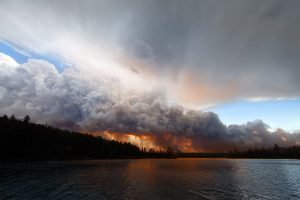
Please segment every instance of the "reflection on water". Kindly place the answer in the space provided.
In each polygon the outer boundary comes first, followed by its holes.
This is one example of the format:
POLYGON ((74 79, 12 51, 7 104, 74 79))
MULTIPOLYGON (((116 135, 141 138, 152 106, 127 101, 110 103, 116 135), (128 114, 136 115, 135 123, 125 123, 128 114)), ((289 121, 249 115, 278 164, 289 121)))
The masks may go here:
POLYGON ((0 163, 0 199, 121 199, 136 199, 140 200, 147 199, 176 199, 180 200, 185 199, 300 199, 300 160, 256 160, 206 159, 142 159, 140 160, 110 160, 88 161, 68 161, 34 162, 4 162, 0 163))

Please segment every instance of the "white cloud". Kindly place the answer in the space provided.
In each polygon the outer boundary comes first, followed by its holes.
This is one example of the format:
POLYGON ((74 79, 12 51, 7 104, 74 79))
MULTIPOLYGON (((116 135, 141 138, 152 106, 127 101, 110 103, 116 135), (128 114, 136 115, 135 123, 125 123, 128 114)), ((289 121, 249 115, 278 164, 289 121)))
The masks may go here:
POLYGON ((253 98, 248 98, 245 100, 252 102, 260 102, 275 101, 281 101, 292 100, 296 100, 300 98, 298 97, 274 97, 276 98, 272 97, 274 98, 270 97, 251 97, 253 98))
POLYGON ((274 99, 284 97, 300 97, 299 88, 299 44, 295 41, 299 40, 300 31, 298 16, 299 2, 295 1, 280 2, 276 1, 230 1, 226 2, 210 1, 196 1, 190 4, 180 1, 142 1, 137 2, 112 0, 108 2, 104 1, 91 0, 87 2, 79 1, 34 1, 19 0, 13 1, 5 0, 0 3, 0 39, 7 41, 40 54, 54 54, 78 67, 80 71, 107 76, 117 76, 122 84, 129 88, 142 91, 163 84, 169 94, 180 103, 200 106, 238 99, 254 99, 261 96, 274 99))
POLYGON ((0 65, 4 65, 3 64, 10 66, 15 67, 19 65, 14 59, 7 55, 0 52, 0 65))
POLYGON ((290 134, 282 130, 272 132, 268 131, 269 127, 260 121, 250 122, 244 125, 232 125, 228 127, 221 122, 215 113, 196 110, 185 110, 182 106, 174 104, 169 107, 166 93, 159 88, 144 92, 129 89, 123 86, 116 76, 111 78, 91 73, 82 73, 78 69, 70 67, 59 73, 53 65, 45 61, 31 59, 26 63, 16 66, 11 66, 8 72, 7 68, 8 64, 0 65, 0 114, 15 114, 18 118, 29 114, 34 122, 45 123, 62 128, 75 129, 83 131, 107 131, 121 133, 150 134, 156 138, 155 143, 160 146, 165 147, 172 145, 178 145, 184 139, 189 140, 192 147, 197 150, 230 150, 234 145, 243 148, 265 146, 271 146, 275 143, 282 145, 293 145, 300 140, 300 134, 290 134), (169 134, 170 138, 163 135, 169 134), (282 137, 287 138, 283 142, 282 137))

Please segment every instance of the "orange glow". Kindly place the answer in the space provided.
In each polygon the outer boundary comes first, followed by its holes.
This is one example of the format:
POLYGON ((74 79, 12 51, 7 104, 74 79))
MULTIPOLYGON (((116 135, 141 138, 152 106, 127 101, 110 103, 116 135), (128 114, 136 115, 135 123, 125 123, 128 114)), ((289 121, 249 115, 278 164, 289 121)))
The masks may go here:
POLYGON ((131 133, 120 133, 114 132, 104 131, 102 132, 96 132, 92 133, 95 135, 99 135, 104 138, 109 140, 113 140, 121 142, 128 142, 137 146, 141 148, 144 148, 148 150, 151 149, 158 151, 161 150, 165 150, 169 147, 173 148, 174 150, 178 150, 182 152, 203 152, 199 149, 195 149, 193 146, 193 143, 191 138, 180 136, 175 136, 171 134, 167 134, 167 133, 160 135, 156 135, 147 133, 143 134, 131 133))
POLYGON ((181 136, 177 136, 177 137, 173 135, 169 134, 164 134, 163 137, 166 142, 167 140, 169 144, 174 147, 175 146, 179 150, 183 152, 201 152, 201 150, 199 149, 196 150, 193 146, 192 139, 185 137, 181 136))
POLYGON ((123 142, 128 142, 137 146, 141 148, 146 148, 147 150, 152 149, 156 150, 160 150, 165 149, 155 143, 155 138, 153 135, 147 134, 143 134, 125 133, 119 133, 104 131, 105 132, 100 132, 100 135, 104 138, 109 140, 113 140, 123 142))
POLYGON ((226 84, 218 85, 212 84, 214 83, 208 84, 211 81, 206 78, 210 76, 209 73, 206 77, 205 73, 201 76, 193 74, 187 72, 183 72, 173 80, 170 81, 169 89, 170 87, 172 91, 172 94, 177 94, 177 98, 182 104, 187 105, 207 105, 208 102, 213 103, 217 103, 221 101, 225 101, 231 99, 239 90, 238 84, 234 80, 226 81, 226 84))

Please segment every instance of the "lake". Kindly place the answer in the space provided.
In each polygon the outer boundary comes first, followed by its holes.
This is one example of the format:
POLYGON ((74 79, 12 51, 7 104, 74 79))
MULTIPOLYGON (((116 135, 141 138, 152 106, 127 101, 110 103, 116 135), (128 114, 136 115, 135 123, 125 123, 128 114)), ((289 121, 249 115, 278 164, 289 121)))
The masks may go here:
POLYGON ((58 161, 36 162, 0 162, 0 199, 68 199, 72 200, 81 199, 134 199, 139 200, 168 199, 182 200, 205 199, 300 199, 300 160, 228 159, 209 159, 193 158, 191 159, 148 159, 126 160, 102 160, 80 161, 58 161))

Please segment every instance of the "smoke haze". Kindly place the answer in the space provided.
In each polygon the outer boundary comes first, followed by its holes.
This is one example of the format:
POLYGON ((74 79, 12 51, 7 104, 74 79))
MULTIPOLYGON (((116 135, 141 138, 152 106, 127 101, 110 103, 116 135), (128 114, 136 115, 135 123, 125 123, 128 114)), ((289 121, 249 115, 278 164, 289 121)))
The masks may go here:
MULTIPOLYGON (((300 144, 300 134, 291 134, 282 130, 270 131, 268 126, 261 121, 255 121, 242 125, 235 125, 225 126, 215 113, 192 110, 188 110, 179 105, 170 105, 167 100, 167 96, 164 88, 154 88, 148 91, 140 92, 123 87, 117 78, 109 78, 98 75, 88 74, 82 74, 78 69, 70 67, 59 73, 53 65, 45 61, 39 60, 29 60, 27 63, 15 66, 8 62, 0 65, 0 106, 1 114, 16 115, 20 117, 29 114, 34 122, 45 123, 67 129, 100 133, 108 138, 120 140, 126 136, 128 140, 133 136, 146 138, 145 146, 151 143, 150 147, 158 147, 163 148, 172 147, 184 151, 219 151, 230 150, 234 148, 248 148, 270 146, 276 143, 283 146, 300 144)), ((138 139, 132 139, 133 144, 138 139)))

